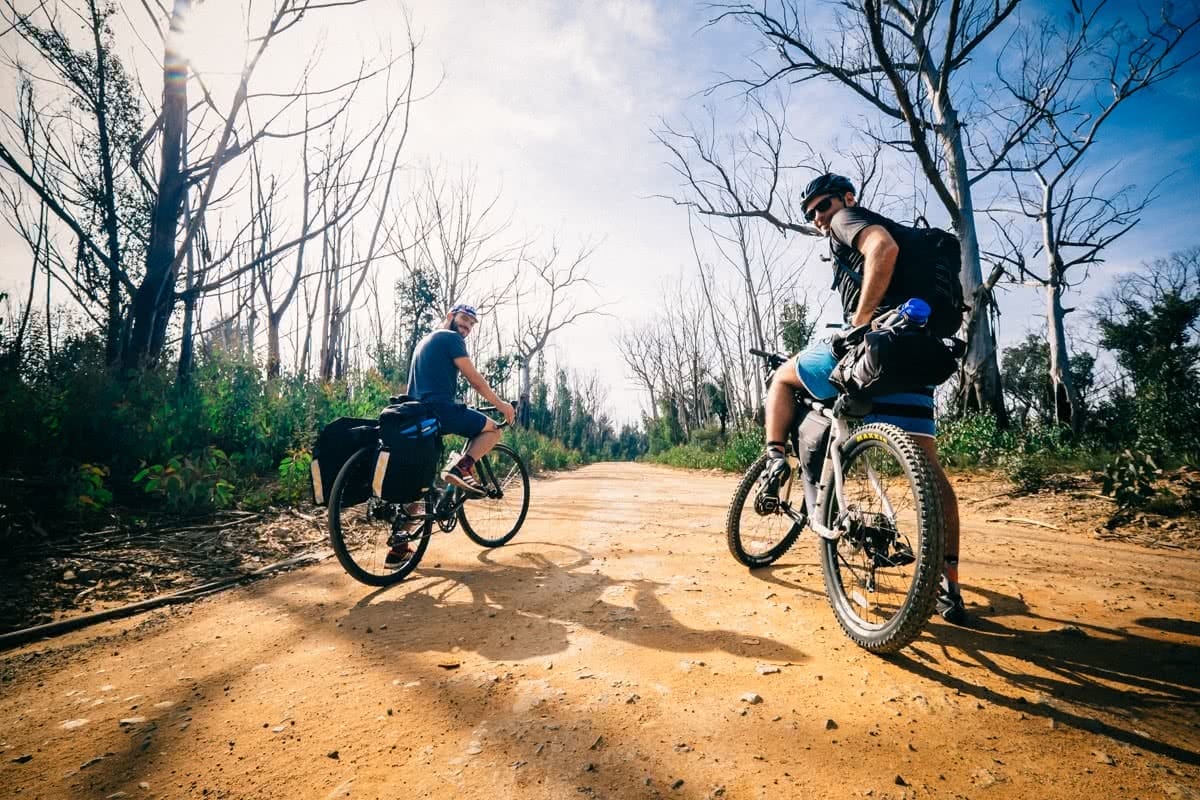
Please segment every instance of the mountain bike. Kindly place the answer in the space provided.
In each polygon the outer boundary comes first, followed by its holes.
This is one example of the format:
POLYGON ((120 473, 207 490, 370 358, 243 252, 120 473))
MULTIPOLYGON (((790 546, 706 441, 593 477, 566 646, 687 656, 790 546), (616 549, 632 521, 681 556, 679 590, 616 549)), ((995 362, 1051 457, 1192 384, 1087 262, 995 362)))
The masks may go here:
MULTIPOLYGON (((919 445, 900 427, 882 423, 851 425, 868 413, 870 408, 842 393, 830 404, 796 394, 797 410, 811 409, 812 419, 827 425, 819 476, 806 480, 800 468, 802 413, 788 436, 787 456, 793 468, 791 476, 779 489, 778 500, 763 494, 761 477, 767 461, 765 453, 743 475, 729 507, 726 524, 727 543, 734 558, 751 569, 766 566, 780 558, 808 526, 818 535, 825 588, 832 610, 844 632, 861 647, 876 653, 893 653, 914 640, 932 613, 943 569, 945 538, 941 501, 930 467, 919 445)), ((748 352, 764 359, 769 379, 787 361, 783 355, 752 349, 748 352)))
MULTIPOLYGON (((460 523, 468 538, 481 546, 493 548, 504 545, 516 535, 524 523, 529 505, 530 483, 528 469, 516 451, 501 442, 476 462, 475 474, 485 494, 479 498, 435 477, 424 496, 413 502, 389 502, 373 495, 360 502, 359 494, 380 448, 377 443, 361 447, 344 463, 334 482, 328 502, 328 528, 334 553, 345 570, 358 581, 375 587, 399 583, 417 567, 435 531, 452 532, 460 523), (389 550, 406 546, 412 553, 396 567, 384 564, 389 550)), ((502 429, 506 424, 502 419, 497 423, 502 429)), ((495 411, 486 406, 481 411, 495 411)))

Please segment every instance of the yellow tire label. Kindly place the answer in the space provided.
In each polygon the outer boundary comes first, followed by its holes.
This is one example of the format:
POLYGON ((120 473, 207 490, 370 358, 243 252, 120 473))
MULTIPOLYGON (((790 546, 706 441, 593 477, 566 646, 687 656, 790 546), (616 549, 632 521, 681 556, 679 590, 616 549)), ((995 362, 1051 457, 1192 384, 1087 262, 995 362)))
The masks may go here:
POLYGON ((867 431, 855 435, 854 439, 856 443, 868 440, 875 440, 883 442, 887 441, 885 436, 876 432, 867 431))

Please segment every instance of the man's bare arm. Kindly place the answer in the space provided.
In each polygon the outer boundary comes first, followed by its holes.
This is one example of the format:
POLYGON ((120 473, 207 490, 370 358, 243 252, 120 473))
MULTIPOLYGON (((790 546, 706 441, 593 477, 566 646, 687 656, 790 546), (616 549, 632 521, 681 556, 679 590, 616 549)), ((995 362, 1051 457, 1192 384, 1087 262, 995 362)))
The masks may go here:
POLYGON ((891 234, 881 225, 872 225, 861 232, 856 239, 855 246, 864 257, 863 282, 857 308, 850 323, 856 326, 870 322, 876 309, 882 300, 893 276, 899 248, 891 234))
POLYGON ((515 415, 513 407, 509 403, 498 397, 484 378, 474 366, 469 356, 463 356, 455 359, 454 363, 471 387, 475 389, 485 400, 501 411, 507 421, 511 423, 515 415))

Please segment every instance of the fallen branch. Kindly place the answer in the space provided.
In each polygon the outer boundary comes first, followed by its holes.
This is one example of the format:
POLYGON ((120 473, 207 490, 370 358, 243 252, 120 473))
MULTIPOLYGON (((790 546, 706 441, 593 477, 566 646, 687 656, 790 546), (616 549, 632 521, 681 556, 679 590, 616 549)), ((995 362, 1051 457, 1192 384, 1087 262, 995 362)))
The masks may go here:
POLYGON ((161 606, 189 602, 211 594, 265 577, 274 572, 296 565, 324 560, 331 555, 331 551, 308 553, 271 564, 250 572, 203 584, 170 594, 157 597, 120 607, 52 623, 47 623, 0 635, 0 652, 37 639, 53 637, 101 622, 129 616, 161 606))
POLYGON ((1031 525, 1058 531, 1062 529, 1052 524, 1026 518, 1002 517, 995 517, 984 520, 989 523, 993 523, 997 522, 1004 523, 1018 523, 1031 525))

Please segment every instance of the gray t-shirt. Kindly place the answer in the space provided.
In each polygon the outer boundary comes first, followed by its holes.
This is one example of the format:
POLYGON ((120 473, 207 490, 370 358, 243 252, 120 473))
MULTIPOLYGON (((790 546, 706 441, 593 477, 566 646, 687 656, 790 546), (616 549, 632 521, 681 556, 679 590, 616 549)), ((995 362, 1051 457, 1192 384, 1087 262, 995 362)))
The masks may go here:
POLYGON ((843 208, 835 213, 830 222, 829 241, 835 269, 832 287, 838 291, 841 297, 845 318, 848 322, 856 311, 860 295, 865 257, 856 247, 859 235, 866 229, 874 225, 881 225, 889 232, 899 247, 899 253, 891 281, 875 313, 897 306, 913 295, 909 287, 912 269, 910 254, 915 250, 911 242, 911 229, 877 213, 859 206, 843 208))
POLYGON ((427 335, 419 342, 415 351, 408 379, 407 393, 415 399, 424 402, 455 403, 458 370, 453 360, 468 355, 464 339, 459 333, 446 329, 439 329, 427 335))

